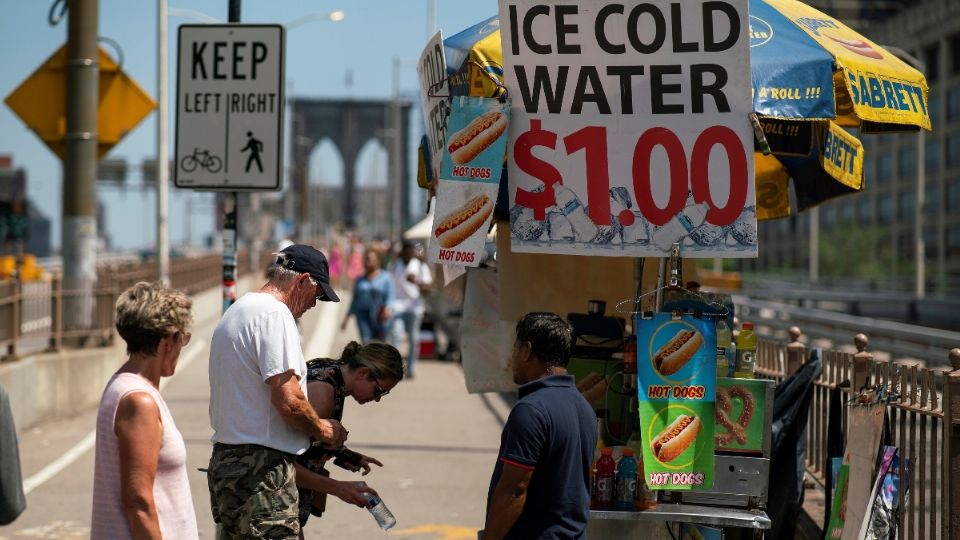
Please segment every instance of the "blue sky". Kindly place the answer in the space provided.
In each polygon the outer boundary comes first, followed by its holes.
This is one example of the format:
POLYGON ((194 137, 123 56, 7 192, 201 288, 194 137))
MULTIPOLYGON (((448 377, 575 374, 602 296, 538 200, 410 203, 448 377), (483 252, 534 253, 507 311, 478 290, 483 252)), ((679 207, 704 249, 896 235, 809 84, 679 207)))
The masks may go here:
MULTIPOLYGON (((427 0, 242 0, 242 21, 250 23, 287 23, 308 14, 341 10, 346 14, 342 22, 309 22, 287 32, 287 96, 326 97, 389 98, 393 87, 393 57, 401 58, 400 90, 405 95, 417 95, 416 61, 427 40, 427 0), (348 72, 352 74, 352 85, 348 95, 346 82, 348 72)), ((26 2, 3 2, 0 6, 0 32, 4 46, 0 48, 0 97, 5 98, 66 40, 66 20, 51 28, 46 17, 54 0, 34 0, 26 2)), ((123 51, 123 68, 150 95, 156 98, 156 2, 151 0, 100 0, 100 35, 117 42, 123 51)), ((29 198, 53 221, 53 245, 59 246, 62 170, 59 159, 4 104, 0 106, 0 154, 12 154, 15 166, 27 170, 29 198)), ((155 202, 153 194, 137 189, 121 190, 101 186, 97 192, 106 209, 107 228, 116 248, 129 249, 152 246, 155 238, 155 202)), ((170 235, 174 245, 190 237, 194 245, 213 231, 214 216, 210 195, 171 188, 170 235)), ((437 25, 446 37, 497 13, 496 0, 437 0, 437 25)), ((109 153, 107 158, 124 158, 132 167, 127 180, 132 187, 140 185, 139 165, 144 159, 155 155, 156 129, 154 112, 109 153)), ((173 145, 177 25, 197 22, 172 16, 169 23, 170 149, 173 145)), ((384 151, 371 146, 359 158, 358 180, 362 184, 375 181, 386 169, 384 151)), ((315 176, 328 183, 341 179, 341 167, 331 148, 323 146, 314 155, 315 176)), ((225 21, 228 0, 169 0, 169 8, 191 9, 225 21)), ((116 58, 109 44, 103 46, 116 58)))

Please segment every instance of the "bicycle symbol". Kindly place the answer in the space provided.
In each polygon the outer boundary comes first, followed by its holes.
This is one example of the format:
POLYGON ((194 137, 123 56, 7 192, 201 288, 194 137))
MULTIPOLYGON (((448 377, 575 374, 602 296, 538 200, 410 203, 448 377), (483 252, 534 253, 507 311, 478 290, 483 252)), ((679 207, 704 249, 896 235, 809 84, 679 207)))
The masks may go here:
POLYGON ((198 166, 203 170, 213 173, 218 172, 222 166, 222 159, 211 154, 209 150, 200 151, 199 148, 195 148, 194 154, 185 156, 181 161, 181 169, 185 172, 193 172, 198 166))

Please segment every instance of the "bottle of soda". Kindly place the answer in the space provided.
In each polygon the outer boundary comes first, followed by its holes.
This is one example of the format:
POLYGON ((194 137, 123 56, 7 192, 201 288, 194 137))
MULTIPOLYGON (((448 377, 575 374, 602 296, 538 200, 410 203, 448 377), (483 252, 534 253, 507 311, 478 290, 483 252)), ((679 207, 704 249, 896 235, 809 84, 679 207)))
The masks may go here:
POLYGON ((727 352, 732 342, 732 336, 731 331, 726 322, 725 318, 721 317, 718 321, 716 327, 716 351, 717 373, 717 377, 729 377, 730 358, 727 356, 727 352))
POLYGON ((601 456, 596 465, 596 471, 594 480, 595 506, 596 509, 612 509, 614 501, 614 488, 616 464, 612 457, 612 449, 608 447, 601 449, 601 456))
POLYGON ((622 449, 622 456, 617 464, 616 471, 615 509, 629 511, 634 509, 634 501, 638 478, 637 479, 638 471, 637 463, 634 458, 634 450, 628 446, 622 449))
POLYGON ((656 496, 648 487, 644 470, 643 457, 643 443, 638 419, 634 425, 634 431, 630 438, 627 442, 627 446, 631 449, 635 459, 637 468, 637 477, 636 488, 634 494, 634 510, 640 511, 656 507, 656 496))
POLYGON ((596 508, 596 476, 597 464, 602 456, 601 452, 605 445, 603 441, 603 437, 605 432, 605 425, 606 409, 596 410, 597 420, 597 433, 598 435, 590 471, 591 501, 591 507, 596 508))
POLYGON ((397 521, 392 513, 383 502, 381 498, 375 495, 368 494, 367 508, 374 517, 382 530, 387 530, 395 526, 397 521))
POLYGON ((757 338, 753 331, 754 324, 748 322, 744 322, 736 340, 737 356, 734 375, 735 378, 754 378, 755 370, 755 353, 757 346, 757 338))

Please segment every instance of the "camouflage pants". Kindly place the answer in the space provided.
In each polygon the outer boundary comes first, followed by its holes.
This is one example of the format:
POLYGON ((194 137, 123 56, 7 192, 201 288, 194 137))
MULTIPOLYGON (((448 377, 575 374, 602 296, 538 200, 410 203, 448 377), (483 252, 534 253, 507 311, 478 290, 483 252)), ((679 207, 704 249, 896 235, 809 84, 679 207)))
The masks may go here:
POLYGON ((279 451, 256 445, 227 445, 216 443, 210 461, 208 472, 208 484, 214 521, 222 525, 224 538, 297 539, 300 531, 298 519, 298 496, 295 481, 294 456, 279 451))

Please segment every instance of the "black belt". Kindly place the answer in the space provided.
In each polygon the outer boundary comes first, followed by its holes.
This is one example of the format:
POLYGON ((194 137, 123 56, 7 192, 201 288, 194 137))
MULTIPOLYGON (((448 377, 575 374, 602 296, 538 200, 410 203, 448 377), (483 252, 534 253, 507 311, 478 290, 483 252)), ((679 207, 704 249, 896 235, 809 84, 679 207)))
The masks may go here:
POLYGON ((297 455, 261 445, 249 443, 239 444, 230 444, 218 442, 214 442, 214 450, 225 450, 238 449, 253 450, 273 452, 278 453, 290 460, 295 460, 297 455))

